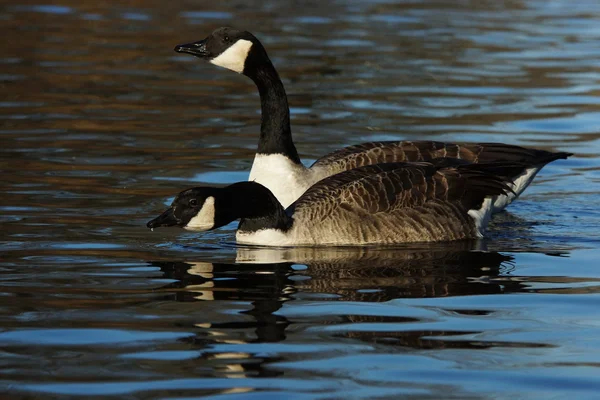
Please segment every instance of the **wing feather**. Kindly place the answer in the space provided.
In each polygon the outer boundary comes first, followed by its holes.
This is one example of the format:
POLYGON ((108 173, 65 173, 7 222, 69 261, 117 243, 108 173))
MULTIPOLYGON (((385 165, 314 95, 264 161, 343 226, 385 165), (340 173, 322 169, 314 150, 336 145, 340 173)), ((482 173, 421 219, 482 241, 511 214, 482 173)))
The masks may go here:
POLYGON ((385 241, 387 236, 402 235, 409 240, 451 240, 459 238, 476 237, 476 228, 467 211, 480 208, 485 198, 510 192, 505 178, 500 173, 509 174, 514 166, 505 167, 493 164, 476 164, 449 166, 444 161, 438 164, 421 162, 423 163, 390 163, 367 166, 344 172, 324 179, 313 186, 287 210, 303 227, 302 236, 315 238, 319 235, 346 234, 359 242, 385 241))
POLYGON ((555 160, 566 158, 572 154, 561 152, 555 153, 542 150, 529 149, 513 145, 498 143, 482 143, 474 144, 466 143, 458 144, 433 141, 382 141, 380 142, 370 142, 346 147, 326 155, 316 161, 310 168, 327 170, 336 173, 361 167, 367 165, 382 163, 429 161, 439 158, 450 158, 459 159, 471 163, 513 162, 522 164, 523 168, 515 176, 521 174, 526 167, 542 165, 555 160))

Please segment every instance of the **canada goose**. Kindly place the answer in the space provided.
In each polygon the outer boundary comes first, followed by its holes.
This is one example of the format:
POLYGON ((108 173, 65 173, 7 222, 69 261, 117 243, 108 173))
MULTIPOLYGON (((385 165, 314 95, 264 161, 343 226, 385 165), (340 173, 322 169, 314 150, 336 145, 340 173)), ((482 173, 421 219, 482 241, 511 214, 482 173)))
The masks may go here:
POLYGON ((259 91, 261 102, 261 131, 258 147, 249 177, 249 181, 255 181, 269 188, 285 208, 297 199, 311 186, 322 179, 340 172, 366 165, 391 162, 413 161, 428 161, 438 157, 457 158, 474 163, 486 163, 500 161, 517 163, 522 166, 512 177, 512 191, 495 199, 493 212, 499 212, 523 192, 543 166, 553 160, 566 158, 572 154, 562 152, 556 153, 540 150, 528 149, 512 145, 492 143, 470 144, 456 144, 431 141, 406 141, 372 142, 343 148, 319 159, 308 169, 302 164, 292 140, 289 109, 285 90, 277 72, 260 41, 249 32, 225 27, 216 30, 205 39, 197 42, 175 46, 175 51, 194 55, 211 63, 245 75, 254 81, 259 91))
POLYGON ((517 167, 503 164, 462 164, 460 160, 443 159, 428 163, 389 163, 366 166, 343 172, 324 179, 314 185, 286 210, 268 188, 256 182, 239 182, 223 188, 199 187, 185 190, 177 196, 168 210, 147 224, 148 228, 177 225, 189 230, 204 231, 217 228, 237 219, 241 219, 236 236, 238 243, 277 246, 313 245, 354 245, 444 241, 482 237, 491 214, 491 197, 511 192, 506 182, 517 167))

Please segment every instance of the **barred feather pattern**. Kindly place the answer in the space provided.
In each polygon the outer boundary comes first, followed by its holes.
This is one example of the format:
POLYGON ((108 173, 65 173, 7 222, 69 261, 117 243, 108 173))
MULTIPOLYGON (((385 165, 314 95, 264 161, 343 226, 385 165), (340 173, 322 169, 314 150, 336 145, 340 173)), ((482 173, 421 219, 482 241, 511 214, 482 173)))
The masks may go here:
POLYGON ((500 212, 523 192, 533 180, 539 171, 548 163, 558 159, 566 159, 572 153, 556 152, 524 148, 519 146, 499 143, 457 144, 432 141, 386 141, 384 142, 372 142, 346 147, 318 159, 310 168, 312 183, 316 182, 328 176, 363 166, 381 163, 430 161, 440 158, 460 160, 464 164, 492 163, 497 162, 512 163, 514 167, 511 171, 509 186, 514 190, 506 195, 498 195, 492 199, 492 213, 500 212))
POLYGON ((326 176, 367 165, 383 163, 429 161, 438 158, 453 158, 463 160, 470 163, 511 162, 521 163, 525 166, 543 165, 557 159, 566 158, 571 154, 561 152, 555 153, 542 150, 530 149, 518 146, 499 143, 457 144, 434 141, 382 141, 365 143, 346 147, 331 153, 315 161, 311 168, 327 174, 326 176))
POLYGON ((511 192, 503 177, 486 172, 487 165, 475 165, 440 167, 430 163, 388 163, 361 167, 323 179, 308 190, 288 210, 294 220, 289 236, 294 238, 295 244, 383 244, 413 242, 447 241, 480 237, 481 235, 468 211, 480 208, 485 198, 511 192))

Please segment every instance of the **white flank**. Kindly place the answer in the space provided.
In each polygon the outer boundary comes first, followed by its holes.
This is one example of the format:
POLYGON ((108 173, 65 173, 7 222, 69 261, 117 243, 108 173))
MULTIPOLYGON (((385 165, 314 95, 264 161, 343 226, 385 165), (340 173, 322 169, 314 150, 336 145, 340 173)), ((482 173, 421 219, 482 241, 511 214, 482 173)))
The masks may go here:
POLYGON ((292 239, 283 231, 276 229, 263 229, 255 232, 243 232, 238 230, 236 234, 236 241, 240 244, 260 245, 269 246, 289 246, 294 244, 292 239))
POLYGON ((243 72, 246 59, 252 45, 251 41, 240 39, 218 56, 211 60, 210 62, 215 65, 229 69, 238 73, 242 73, 243 72))
POLYGON ((480 209, 472 209, 468 211, 468 215, 472 217, 474 221, 477 231, 478 237, 482 238, 489 222, 491 218, 492 212, 492 201, 490 198, 485 198, 480 209))
POLYGON ((526 169, 519 177, 514 180, 512 185, 510 185, 513 190, 517 194, 509 193, 505 195, 496 196, 494 201, 493 208, 493 214, 501 211, 515 200, 529 185, 533 180, 541 168, 539 167, 532 167, 526 169))
POLYGON ((215 217, 215 205, 214 207, 215 200, 213 196, 209 196, 205 201, 201 209, 188 223, 184 228, 188 230, 197 231, 204 231, 209 230, 214 227, 215 217))
POLYGON ((254 181, 261 184, 269 189, 275 196, 285 209, 295 201, 311 186, 316 183, 312 171, 306 168, 302 165, 296 164, 287 157, 281 154, 256 154, 249 177, 249 181, 254 181))

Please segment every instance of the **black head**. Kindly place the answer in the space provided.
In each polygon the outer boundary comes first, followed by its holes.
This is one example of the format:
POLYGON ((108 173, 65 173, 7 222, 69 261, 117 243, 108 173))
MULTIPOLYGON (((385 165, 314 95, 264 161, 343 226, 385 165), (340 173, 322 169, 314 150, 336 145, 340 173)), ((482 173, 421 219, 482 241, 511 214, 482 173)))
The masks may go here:
POLYGON ((217 65, 239 73, 244 73, 248 59, 259 57, 266 57, 266 61, 270 62, 263 47, 256 37, 247 31, 242 31, 227 27, 223 27, 215 30, 206 39, 195 42, 176 46, 174 50, 180 53, 188 53, 217 65))
POLYGON ((291 218, 286 215, 284 209, 271 192, 263 186, 254 182, 238 182, 223 188, 199 187, 186 190, 177 195, 170 208, 154 219, 147 223, 147 227, 151 229, 164 226, 176 226, 195 231, 205 231, 221 227, 241 217, 246 230, 257 230, 270 228, 281 229, 287 229, 291 224, 291 218))
POLYGON ((216 213, 215 197, 218 195, 219 189, 207 187, 199 187, 186 190, 177 195, 172 203, 171 207, 156 218, 147 223, 147 227, 151 229, 164 226, 178 226, 186 229, 198 231, 206 231, 218 227, 216 213))

